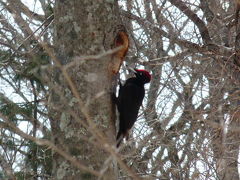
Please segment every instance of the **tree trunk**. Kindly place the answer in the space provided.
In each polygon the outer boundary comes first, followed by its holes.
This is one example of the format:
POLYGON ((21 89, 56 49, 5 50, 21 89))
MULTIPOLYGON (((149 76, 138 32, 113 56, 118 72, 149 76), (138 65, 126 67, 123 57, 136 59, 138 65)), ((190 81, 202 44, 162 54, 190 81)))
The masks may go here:
MULTIPOLYGON (((97 172, 106 172, 102 179, 117 179, 114 173, 112 163, 104 164, 109 155, 104 149, 104 145, 108 143, 113 144, 115 138, 114 121, 115 113, 111 99, 111 90, 113 74, 109 70, 109 64, 111 60, 111 56, 106 56, 99 58, 87 59, 81 58, 90 55, 98 55, 111 48, 114 38, 114 29, 117 24, 117 5, 115 1, 76 0, 70 1, 61 0, 56 1, 55 12, 54 44, 56 55, 56 60, 60 63, 54 72, 50 111, 51 115, 51 125, 54 139, 53 140, 56 145, 72 156, 76 158, 79 163, 97 172), (64 75, 63 66, 67 65, 71 62, 76 64, 66 69, 67 74, 64 75), (60 102, 66 102, 61 105, 60 102)), ((53 176, 57 179, 97 179, 96 176, 82 169, 78 169, 58 154, 54 154, 54 161, 53 176)), ((55 62, 56 66, 59 63, 55 62)))

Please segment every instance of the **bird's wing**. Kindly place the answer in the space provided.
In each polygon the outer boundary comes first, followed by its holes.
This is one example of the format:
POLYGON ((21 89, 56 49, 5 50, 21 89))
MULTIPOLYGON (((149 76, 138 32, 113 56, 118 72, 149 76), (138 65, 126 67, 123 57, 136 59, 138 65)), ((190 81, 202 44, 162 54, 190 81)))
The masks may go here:
POLYGON ((144 87, 141 87, 133 83, 128 83, 123 86, 119 95, 119 105, 120 121, 123 121, 119 123, 121 124, 125 124, 125 126, 129 126, 126 128, 131 128, 132 124, 133 125, 137 118, 138 112, 143 100, 144 96, 144 87))
MULTIPOLYGON (((144 97, 144 88, 139 86, 132 83, 128 83, 130 84, 127 84, 122 87, 121 88, 119 95, 119 100, 120 106, 122 106, 124 105, 125 108, 131 108, 133 105, 141 107, 142 101, 144 97)), ((122 108, 124 107, 120 107, 122 108)))

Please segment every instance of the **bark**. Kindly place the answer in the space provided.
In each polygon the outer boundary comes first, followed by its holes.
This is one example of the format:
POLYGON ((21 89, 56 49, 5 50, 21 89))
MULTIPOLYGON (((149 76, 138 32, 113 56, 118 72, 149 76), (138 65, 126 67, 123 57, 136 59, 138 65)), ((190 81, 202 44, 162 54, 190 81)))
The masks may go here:
MULTIPOLYGON (((103 164, 109 155, 104 149, 106 144, 113 144, 115 137, 113 125, 114 117, 114 110, 111 100, 111 90, 113 74, 109 71, 110 55, 101 57, 98 59, 92 59, 84 60, 83 56, 100 54, 110 49, 114 38, 114 29, 117 24, 117 5, 115 1, 106 1, 82 0, 66 1, 56 1, 55 8, 55 13, 54 42, 56 53, 56 64, 60 63, 54 73, 52 93, 50 102, 51 122, 54 143, 59 147, 77 159, 80 163, 97 172, 103 172, 103 179, 116 179, 113 169, 112 161, 107 164, 103 164), (62 67, 74 61, 75 64, 66 70, 67 75, 63 75, 62 67)), ((97 173, 94 175, 84 170, 75 168, 66 160, 57 154, 54 154, 54 160, 53 177, 56 179, 96 179, 97 173)))

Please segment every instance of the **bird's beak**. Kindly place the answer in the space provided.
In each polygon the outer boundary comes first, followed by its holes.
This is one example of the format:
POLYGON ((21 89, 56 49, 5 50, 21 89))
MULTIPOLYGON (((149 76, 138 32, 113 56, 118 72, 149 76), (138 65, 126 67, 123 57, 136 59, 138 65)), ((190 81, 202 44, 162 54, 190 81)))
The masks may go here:
POLYGON ((134 68, 127 66, 129 68, 127 69, 133 72, 133 73, 137 73, 137 72, 134 68))

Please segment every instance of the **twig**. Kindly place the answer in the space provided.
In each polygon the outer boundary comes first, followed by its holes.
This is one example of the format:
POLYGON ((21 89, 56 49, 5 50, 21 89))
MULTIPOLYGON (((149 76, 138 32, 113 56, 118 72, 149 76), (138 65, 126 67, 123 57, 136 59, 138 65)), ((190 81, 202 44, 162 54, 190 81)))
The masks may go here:
POLYGON ((9 121, 7 117, 5 117, 0 111, 0 118, 4 120, 4 122, 0 122, 0 127, 2 128, 6 128, 13 131, 14 132, 20 136, 24 138, 32 141, 39 145, 44 146, 44 145, 50 148, 62 156, 76 167, 92 174, 96 176, 100 176, 100 173, 85 166, 78 161, 80 160, 78 160, 62 150, 51 142, 45 139, 42 139, 36 138, 27 134, 14 125, 13 123, 9 121))

